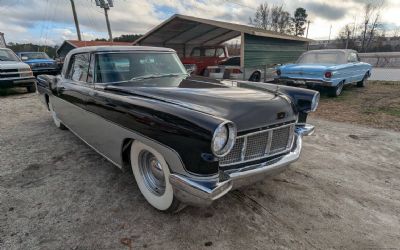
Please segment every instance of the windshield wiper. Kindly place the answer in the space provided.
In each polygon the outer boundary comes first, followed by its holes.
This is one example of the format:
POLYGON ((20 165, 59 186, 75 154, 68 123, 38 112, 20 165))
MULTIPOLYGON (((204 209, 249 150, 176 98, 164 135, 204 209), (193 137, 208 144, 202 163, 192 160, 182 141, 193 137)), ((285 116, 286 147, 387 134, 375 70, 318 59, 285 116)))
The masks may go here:
POLYGON ((169 77, 179 76, 183 75, 187 75, 188 74, 180 73, 173 73, 169 74, 152 74, 141 76, 131 78, 129 81, 141 80, 148 79, 156 78, 169 77))

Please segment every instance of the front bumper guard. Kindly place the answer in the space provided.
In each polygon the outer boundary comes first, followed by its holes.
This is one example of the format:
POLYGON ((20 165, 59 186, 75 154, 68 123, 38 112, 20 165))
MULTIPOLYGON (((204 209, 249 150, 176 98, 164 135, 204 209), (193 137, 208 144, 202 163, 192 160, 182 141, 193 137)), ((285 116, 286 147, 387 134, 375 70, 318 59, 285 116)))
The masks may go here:
POLYGON ((311 135, 314 131, 314 126, 307 124, 302 125, 297 125, 295 132, 295 142, 290 152, 277 158, 259 164, 251 165, 238 169, 222 171, 219 176, 209 179, 194 179, 178 174, 170 174, 169 181, 173 188, 175 197, 186 204, 197 206, 208 206, 215 200, 223 196, 231 190, 241 186, 248 185, 263 179, 268 176, 272 176, 277 174, 288 168, 291 163, 296 161, 299 159, 302 146, 302 137, 304 136, 311 135))

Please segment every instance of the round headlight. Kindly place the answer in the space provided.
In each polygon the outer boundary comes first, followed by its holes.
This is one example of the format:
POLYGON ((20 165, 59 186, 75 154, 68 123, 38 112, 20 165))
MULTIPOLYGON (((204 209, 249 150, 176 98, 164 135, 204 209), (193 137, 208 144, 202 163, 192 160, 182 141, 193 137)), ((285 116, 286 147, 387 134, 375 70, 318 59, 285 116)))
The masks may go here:
POLYGON ((236 137, 236 129, 235 125, 231 122, 224 122, 218 126, 214 132, 211 148, 213 153, 218 157, 222 157, 228 154, 232 148, 234 144, 236 137))
POLYGON ((218 152, 222 150, 228 140, 228 130, 227 126, 221 126, 216 129, 215 134, 213 145, 213 150, 216 152, 218 152))
POLYGON ((315 112, 318 106, 320 98, 320 94, 318 91, 313 97, 311 104, 311 110, 310 110, 311 112, 315 112))

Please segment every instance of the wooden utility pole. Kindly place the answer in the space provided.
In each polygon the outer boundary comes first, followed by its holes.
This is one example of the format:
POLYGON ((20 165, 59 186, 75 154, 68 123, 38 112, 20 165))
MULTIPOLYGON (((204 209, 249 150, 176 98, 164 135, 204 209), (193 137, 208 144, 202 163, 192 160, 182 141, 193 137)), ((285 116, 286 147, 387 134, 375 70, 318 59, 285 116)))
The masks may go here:
POLYGON ((110 23, 109 21, 108 12, 110 9, 110 7, 113 7, 113 1, 111 0, 107 0, 107 2, 106 4, 106 0, 95 0, 97 6, 104 9, 104 10, 106 21, 109 37, 109 41, 112 42, 113 42, 112 34, 111 29, 110 23))
POLYGON ((332 25, 330 25, 330 29, 329 34, 328 42, 327 46, 329 47, 330 42, 331 38, 332 25))
MULTIPOLYGON (((306 37, 307 39, 308 37, 310 23, 310 20, 307 21, 306 37)), ((309 42, 307 42, 307 52, 309 49, 309 42)))
POLYGON ((109 8, 104 8, 105 15, 107 26, 109 37, 109 41, 112 42, 113 42, 113 39, 111 29, 109 20, 108 16, 108 12, 109 8))
POLYGON ((346 45, 345 49, 348 49, 350 34, 350 30, 347 30, 347 34, 346 45))
POLYGON ((77 16, 75 7, 74 0, 70 0, 73 13, 74 20, 76 28, 77 36, 79 41, 83 40, 81 39, 81 35, 79 25, 78 18, 77 16))

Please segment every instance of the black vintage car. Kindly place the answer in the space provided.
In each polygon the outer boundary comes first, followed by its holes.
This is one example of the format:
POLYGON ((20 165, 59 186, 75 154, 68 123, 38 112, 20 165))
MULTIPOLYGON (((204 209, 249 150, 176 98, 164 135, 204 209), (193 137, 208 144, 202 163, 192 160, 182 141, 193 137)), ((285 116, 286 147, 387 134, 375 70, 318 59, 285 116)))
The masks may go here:
POLYGON ((230 190, 280 172, 299 158, 302 145, 302 136, 313 132, 314 127, 306 123, 307 113, 315 111, 320 96, 316 91, 258 83, 243 82, 230 86, 208 78, 189 76, 174 50, 163 48, 133 47, 90 47, 74 49, 67 55, 61 76, 39 76, 37 84, 40 97, 50 112, 57 127, 64 129, 68 128, 95 150, 121 169, 132 169, 139 188, 149 203, 157 209, 165 211, 177 211, 181 204, 207 205, 226 194, 230 190))

